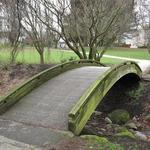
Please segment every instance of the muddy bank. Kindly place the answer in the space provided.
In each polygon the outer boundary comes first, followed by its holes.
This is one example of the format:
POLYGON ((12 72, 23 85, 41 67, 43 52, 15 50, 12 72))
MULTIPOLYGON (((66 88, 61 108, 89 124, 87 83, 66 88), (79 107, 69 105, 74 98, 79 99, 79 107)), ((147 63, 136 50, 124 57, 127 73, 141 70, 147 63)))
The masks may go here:
POLYGON ((36 65, 21 64, 7 65, 1 65, 0 63, 0 96, 4 95, 14 88, 18 85, 20 85, 20 84, 34 75, 44 70, 53 66, 54 66, 54 64, 38 65, 34 64, 36 65))
POLYGON ((149 95, 150 87, 150 81, 142 79, 141 81, 137 82, 133 80, 129 80, 123 79, 116 83, 105 97, 101 103, 97 108, 86 125, 82 133, 82 135, 96 135, 102 137, 107 137, 110 141, 114 143, 123 145, 124 148, 128 150, 130 146, 130 150, 132 147, 137 149, 144 150, 148 150, 150 147, 150 143, 148 137, 146 141, 132 138, 131 134, 137 132, 137 133, 141 133, 145 136, 150 137, 150 120, 146 118, 150 115, 150 93, 149 95), (129 134, 128 131, 125 125, 121 125, 110 123, 107 122, 110 121, 105 119, 109 116, 107 115, 117 109, 121 109, 126 110, 129 112, 131 118, 130 122, 132 122, 132 126, 137 126, 132 128, 134 129, 129 129, 129 134), (117 133, 121 132, 125 135, 128 137, 124 136, 120 137, 115 136, 113 136, 119 134, 117 133))

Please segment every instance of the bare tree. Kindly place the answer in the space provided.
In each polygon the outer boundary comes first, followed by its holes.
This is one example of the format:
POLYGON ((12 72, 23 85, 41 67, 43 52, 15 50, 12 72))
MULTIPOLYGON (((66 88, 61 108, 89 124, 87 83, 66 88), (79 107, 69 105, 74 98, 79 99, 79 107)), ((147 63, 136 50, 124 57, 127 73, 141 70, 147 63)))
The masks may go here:
POLYGON ((11 53, 11 62, 14 62, 17 55, 17 52, 19 44, 20 43, 19 40, 21 33, 21 14, 19 9, 20 1, 18 0, 3 0, 3 5, 5 5, 6 16, 5 17, 7 21, 8 30, 7 31, 7 38, 8 38, 12 48, 11 53))
POLYGON ((5 24, 6 23, 5 12, 5 7, 3 1, 0 1, 0 39, 1 43, 5 43, 7 38, 7 28, 5 24))
MULTIPOLYGON (((43 23, 39 20, 35 14, 35 13, 32 8, 34 7, 34 8, 39 15, 41 15, 42 11, 41 13, 41 6, 39 2, 37 2, 30 0, 26 0, 28 1, 24 1, 24 6, 22 10, 23 16, 22 22, 22 26, 23 28, 30 37, 30 40, 31 38, 33 44, 40 56, 40 63, 43 64, 44 64, 44 48, 46 41, 46 28, 43 23)), ((48 35, 48 32, 47 33, 48 35)))
POLYGON ((138 10, 139 12, 137 18, 140 25, 141 28, 142 26, 143 30, 145 30, 145 38, 147 45, 149 53, 150 53, 150 0, 137 0, 137 6, 139 10, 138 10))
MULTIPOLYGON (((54 44, 54 48, 57 48, 59 40, 60 40, 60 35, 55 32, 51 30, 49 30, 51 29, 46 26, 46 28, 47 38, 52 48, 54 44)), ((42 15, 45 19, 48 25, 48 26, 52 26, 53 24, 53 19, 51 19, 52 17, 52 13, 50 11, 43 7, 43 11, 42 14, 44 15, 42 15)))
POLYGON ((110 45, 115 41, 117 36, 123 32, 125 32, 123 27, 127 24, 132 12, 133 8, 134 0, 129 0, 125 1, 121 0, 90 0, 92 1, 86 0, 57 0, 53 1, 47 0, 40 0, 39 2, 46 11, 51 13, 52 15, 44 17, 43 14, 39 14, 36 9, 32 8, 41 22, 47 26, 50 30, 56 33, 65 41, 69 48, 77 54, 80 59, 91 59, 100 60, 103 54, 110 45), (85 45, 89 46, 89 54, 86 53, 85 45), (49 21, 53 22, 53 24, 50 24, 49 21), (101 49, 101 51, 98 50, 101 49))

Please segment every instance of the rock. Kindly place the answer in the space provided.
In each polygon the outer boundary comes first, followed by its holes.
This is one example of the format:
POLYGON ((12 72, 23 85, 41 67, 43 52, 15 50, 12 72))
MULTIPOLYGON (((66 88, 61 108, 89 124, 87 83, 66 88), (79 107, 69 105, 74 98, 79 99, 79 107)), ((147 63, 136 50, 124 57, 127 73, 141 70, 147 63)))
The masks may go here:
POLYGON ((82 131, 82 135, 83 134, 96 135, 97 133, 89 127, 87 126, 86 125, 82 131))
POLYGON ((106 123, 111 124, 112 124, 112 122, 110 118, 106 117, 105 120, 106 123))
POLYGON ((116 109, 118 110, 114 110, 112 113, 108 114, 108 116, 111 120, 113 123, 120 124, 120 125, 125 123, 130 120, 130 114, 125 110, 121 109, 116 109))
POLYGON ((137 121, 137 118, 134 116, 132 120, 135 121, 137 121))
POLYGON ((94 111, 94 114, 97 116, 101 116, 102 114, 102 112, 96 111, 94 111))
POLYGON ((125 127, 127 127, 128 129, 132 129, 137 130, 137 125, 136 127, 135 123, 131 122, 127 123, 126 122, 125 127))
POLYGON ((100 131, 98 131, 98 135, 104 135, 104 133, 100 131))
POLYGON ((144 134, 138 131, 136 131, 135 135, 138 139, 142 140, 147 141, 147 136, 144 134))
POLYGON ((150 122, 150 114, 148 114, 145 118, 146 121, 150 122))
POLYGON ((117 124, 107 124, 110 126, 106 126, 106 128, 109 127, 115 130, 119 130, 117 129, 121 127, 121 126, 117 124))
POLYGON ((112 124, 107 124, 106 127, 107 129, 111 129, 112 128, 112 124))
POLYGON ((142 126, 141 123, 137 122, 136 121, 136 125, 138 129, 140 128, 141 130, 142 126))
POLYGON ((100 130, 104 132, 106 132, 106 129, 102 128, 100 130))
POLYGON ((118 127, 116 127, 114 128, 116 132, 119 132, 117 133, 128 131, 126 127, 122 126, 118 127))
POLYGON ((135 140, 135 138, 134 134, 126 129, 126 130, 116 134, 113 136, 121 137, 125 137, 134 138, 135 140))
POLYGON ((141 132, 147 136, 147 141, 150 142, 150 130, 145 130, 141 132))

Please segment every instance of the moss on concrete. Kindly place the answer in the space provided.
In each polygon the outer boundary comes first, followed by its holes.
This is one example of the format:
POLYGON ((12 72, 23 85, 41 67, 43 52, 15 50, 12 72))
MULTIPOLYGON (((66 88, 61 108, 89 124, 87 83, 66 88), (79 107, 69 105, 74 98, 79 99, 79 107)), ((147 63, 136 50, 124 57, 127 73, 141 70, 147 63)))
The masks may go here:
POLYGON ((87 145, 87 150, 124 150, 124 149, 121 145, 112 143, 111 142, 107 140, 107 138, 95 136, 96 135, 85 135, 80 137, 86 140, 88 144, 87 145))
POLYGON ((100 143, 105 143, 110 142, 106 139, 108 138, 102 137, 101 137, 94 135, 84 135, 80 136, 80 137, 89 141, 92 141, 100 143))

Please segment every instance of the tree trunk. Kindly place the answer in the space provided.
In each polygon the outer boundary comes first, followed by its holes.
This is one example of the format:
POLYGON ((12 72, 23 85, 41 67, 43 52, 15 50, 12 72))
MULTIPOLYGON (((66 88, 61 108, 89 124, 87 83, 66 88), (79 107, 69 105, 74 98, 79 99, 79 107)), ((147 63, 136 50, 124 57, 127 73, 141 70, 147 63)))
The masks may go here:
POLYGON ((40 64, 44 64, 44 53, 42 53, 44 52, 40 53, 40 64))
POLYGON ((55 49, 59 48, 58 47, 58 41, 55 41, 55 49))
POLYGON ((18 51, 18 47, 19 46, 15 45, 12 50, 11 53, 11 60, 10 60, 12 64, 14 64, 17 56, 18 51))
POLYGON ((11 56, 10 60, 11 64, 14 64, 15 62, 15 54, 14 56, 13 52, 11 52, 11 56))
POLYGON ((94 55, 93 54, 94 48, 92 47, 90 47, 89 55, 89 59, 93 60, 94 59, 94 55))

